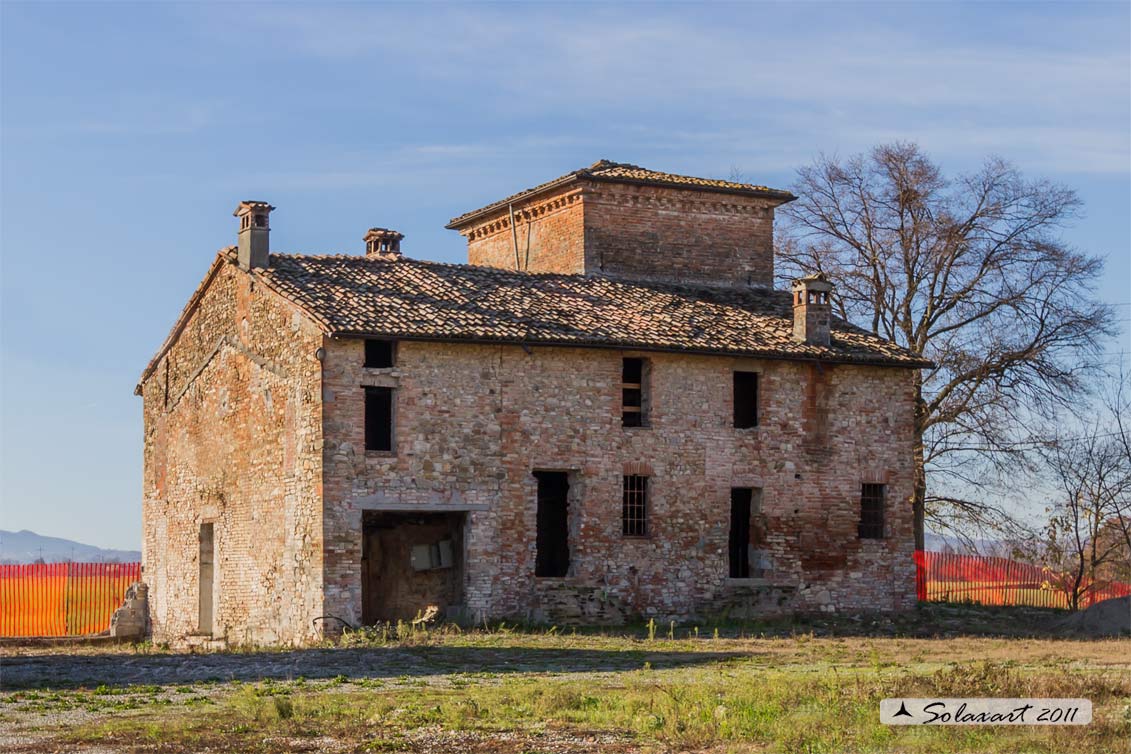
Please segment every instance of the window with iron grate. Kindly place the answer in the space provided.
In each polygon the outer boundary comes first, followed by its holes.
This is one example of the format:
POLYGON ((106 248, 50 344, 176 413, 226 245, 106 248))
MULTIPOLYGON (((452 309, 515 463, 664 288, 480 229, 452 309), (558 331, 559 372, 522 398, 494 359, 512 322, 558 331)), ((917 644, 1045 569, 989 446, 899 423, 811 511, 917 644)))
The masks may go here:
POLYGON ((858 537, 862 539, 882 539, 884 535, 884 508, 885 484, 863 484, 861 488, 861 496, 860 519, 858 527, 858 537))
POLYGON ((625 536, 643 537, 648 535, 648 505, 647 501, 648 483, 648 477, 637 475, 625 475, 623 480, 622 533, 625 536))

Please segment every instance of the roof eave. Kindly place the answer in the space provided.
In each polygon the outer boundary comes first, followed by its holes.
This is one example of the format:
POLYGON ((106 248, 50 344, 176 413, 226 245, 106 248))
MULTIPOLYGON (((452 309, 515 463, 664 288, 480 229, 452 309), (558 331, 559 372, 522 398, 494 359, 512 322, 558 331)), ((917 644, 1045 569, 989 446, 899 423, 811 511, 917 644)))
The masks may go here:
POLYGON ((609 176, 594 174, 586 176, 589 180, 601 182, 659 187, 708 193, 718 193, 734 195, 748 196, 778 200, 779 204, 784 204, 796 200, 797 196, 788 191, 759 187, 742 188, 738 187, 715 186, 695 184, 684 184, 666 183, 622 176, 609 176))
POLYGON ((191 296, 168 334, 155 354, 144 369, 135 387, 134 394, 140 396, 145 383, 153 373, 164 356, 176 341, 210 285, 224 265, 230 261, 233 247, 228 247, 218 251, 203 279, 191 296))
POLYGON ((513 203, 532 199, 575 182, 579 179, 580 175, 576 173, 570 173, 548 183, 517 194, 507 199, 497 201, 480 208, 451 219, 444 227, 451 230, 457 230, 484 216, 488 215, 500 210, 513 203))
POLYGON ((458 230, 481 218, 495 213, 514 203, 524 202, 583 179, 598 182, 658 187, 709 193, 749 196, 777 200, 777 206, 794 201, 798 197, 788 191, 766 188, 744 188, 711 186, 692 184, 671 184, 648 180, 617 176, 606 176, 581 171, 569 174, 546 184, 515 195, 507 199, 498 201, 451 219, 444 227, 451 230, 458 230))
POLYGON ((925 360, 907 361, 878 358, 852 358, 821 355, 791 354, 771 351, 737 350, 647 345, 629 342, 619 343, 606 343, 563 340, 537 340, 475 336, 459 337, 454 336, 407 334, 385 331, 336 330, 327 332, 327 337, 334 339, 388 338, 407 341, 445 343, 465 343, 499 345, 512 345, 522 347, 559 347, 588 348, 608 350, 626 350, 656 353, 673 353, 693 355, 718 356, 798 362, 913 369, 934 368, 934 363, 925 360))

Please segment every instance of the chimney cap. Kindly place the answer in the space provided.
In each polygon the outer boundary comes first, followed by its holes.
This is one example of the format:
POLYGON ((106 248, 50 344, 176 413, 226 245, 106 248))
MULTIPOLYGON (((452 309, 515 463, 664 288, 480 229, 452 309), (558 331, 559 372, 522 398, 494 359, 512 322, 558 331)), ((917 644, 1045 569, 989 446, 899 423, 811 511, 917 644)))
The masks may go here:
POLYGON ((377 227, 369 229, 362 240, 367 242, 380 239, 401 240, 405 237, 403 233, 390 229, 377 227))
POLYGON ((363 239, 366 246, 366 256, 371 258, 389 260, 395 260, 401 258, 400 243, 404 237, 403 233, 390 229, 375 227, 368 230, 363 239))
POLYGON ((241 201, 232 215, 238 217, 254 211, 263 211, 270 212, 277 209, 266 202, 254 200, 245 200, 241 201))
POLYGON ((817 272, 800 278, 794 279, 792 285, 793 290, 802 289, 817 291, 832 291, 834 287, 826 275, 822 272, 817 272))

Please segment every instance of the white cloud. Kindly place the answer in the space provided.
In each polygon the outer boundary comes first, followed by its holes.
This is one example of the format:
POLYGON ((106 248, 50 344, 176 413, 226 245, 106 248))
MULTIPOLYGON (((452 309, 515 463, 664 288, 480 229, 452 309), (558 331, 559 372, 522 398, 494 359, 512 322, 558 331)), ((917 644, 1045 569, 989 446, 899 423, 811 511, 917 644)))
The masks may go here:
MULTIPOLYGON (((502 123, 540 119, 560 130, 590 118, 593 132, 622 133, 634 123, 649 127, 645 140, 657 151, 698 146, 701 151, 742 151, 765 160, 763 170, 796 165, 798 156, 843 145, 852 150, 895 135, 923 143, 939 153, 996 152, 1042 169, 1100 173, 1127 172, 1131 154, 1128 136, 1131 57, 1125 43, 1100 47, 1083 19, 1072 19, 1075 47, 1062 36, 1055 48, 1042 42, 1056 23, 1033 14, 1020 17, 1017 36, 952 35, 908 16, 884 17, 879 10, 826 19, 820 6, 727 6, 728 13, 700 14, 685 6, 657 9, 576 7, 564 12, 531 6, 416 6, 253 6, 240 24, 239 34, 269 36, 282 56, 305 55, 336 71, 339 66, 371 65, 393 72, 406 89, 440 87, 467 93, 502 123)), ((507 136, 450 145, 419 145, 418 152, 471 158, 498 150, 507 136)))

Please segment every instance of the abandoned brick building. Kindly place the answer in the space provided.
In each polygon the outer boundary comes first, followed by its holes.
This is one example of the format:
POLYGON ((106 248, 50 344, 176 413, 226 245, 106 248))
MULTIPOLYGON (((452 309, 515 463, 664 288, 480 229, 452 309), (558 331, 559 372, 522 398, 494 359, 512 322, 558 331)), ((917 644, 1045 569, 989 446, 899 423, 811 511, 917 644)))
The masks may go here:
POLYGON ((614 623, 638 617, 681 618, 854 608, 900 609, 914 602, 912 517, 914 385, 920 358, 831 316, 832 283, 819 276, 797 280, 791 292, 772 290, 774 210, 794 196, 759 186, 667 174, 604 161, 453 219, 448 226, 467 237, 469 264, 443 264, 404 257, 399 232, 376 228, 365 235, 365 254, 316 256, 274 253, 269 247, 269 204, 245 201, 238 206, 238 244, 219 253, 136 387, 144 402, 144 568, 155 640, 304 643, 343 625, 409 618, 434 606, 441 615, 470 620, 511 617, 560 622, 614 623))

